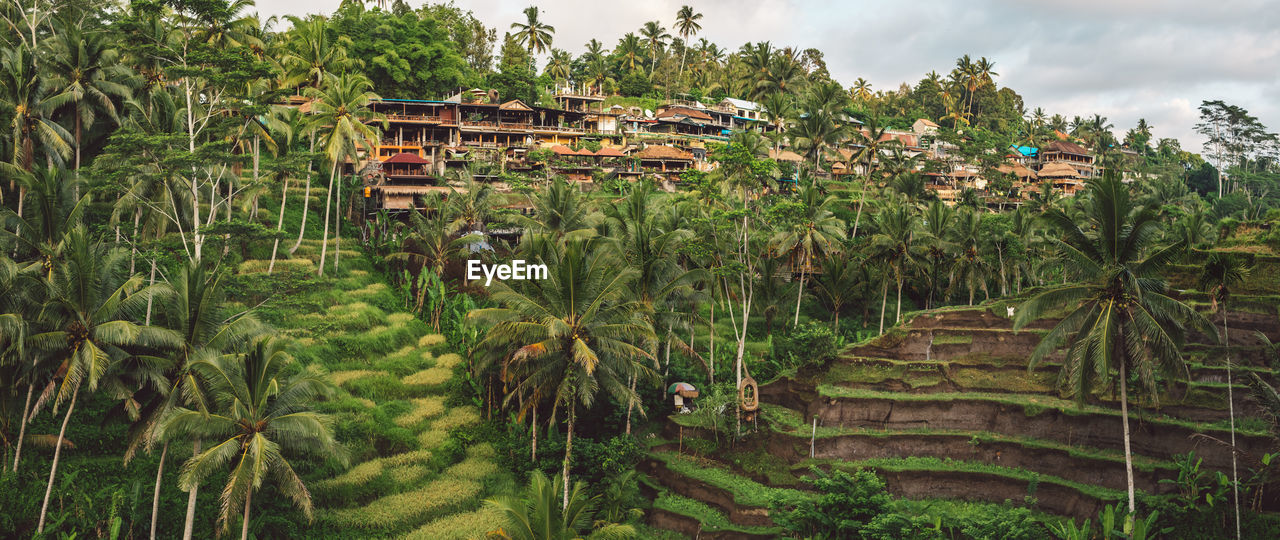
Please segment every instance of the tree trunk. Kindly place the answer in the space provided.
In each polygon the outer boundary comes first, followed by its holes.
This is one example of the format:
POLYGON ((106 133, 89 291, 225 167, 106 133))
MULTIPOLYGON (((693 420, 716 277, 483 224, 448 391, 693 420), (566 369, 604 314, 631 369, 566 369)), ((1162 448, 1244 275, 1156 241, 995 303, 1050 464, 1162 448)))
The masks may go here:
MULTIPOLYGON (((194 519, 199 485, 195 484, 189 492, 184 527, 183 540, 191 540, 193 533, 194 519)), ((193 444, 193 456, 198 455, 201 450, 201 440, 197 438, 193 444)))
MULTIPOLYGON (((634 403, 634 400, 629 400, 627 410, 625 432, 626 435, 630 435, 631 431, 631 415, 634 403)), ((630 384, 630 390, 634 395, 636 384, 636 376, 632 374, 630 384)))
POLYGON ((531 427, 532 425, 532 434, 531 457, 531 463, 536 463, 537 441, 537 403, 535 403, 533 407, 531 427))
POLYGON ((576 407, 570 402, 568 420, 568 429, 566 441, 565 455, 563 465, 563 475, 564 485, 562 509, 567 509, 570 480, 570 463, 572 443, 575 425, 576 414, 576 407))
MULTIPOLYGON (((309 203, 310 189, 312 177, 312 161, 308 158, 308 165, 305 188, 304 189, 304 205, 299 233, 295 243, 288 251, 289 255, 293 255, 300 246, 305 234, 306 227, 309 210, 309 203)), ((309 152, 314 152, 314 146, 315 138, 313 133, 310 141, 309 152)))
POLYGON ((887 303, 887 298, 888 282, 889 281, 885 280, 883 288, 882 299, 882 304, 880 312, 879 327, 879 334, 884 334, 884 319, 887 303))
POLYGON ((896 302, 897 302, 895 314, 895 324, 901 323, 901 308, 902 292, 903 280, 899 279, 897 282, 897 297, 896 302))
POLYGON ((13 471, 16 473, 19 465, 21 452, 25 436, 27 424, 30 419, 29 414, 33 392, 35 386, 34 383, 28 386, 28 390, 22 416, 22 420, 20 426, 20 432, 17 440, 13 467, 13 471))
POLYGON ((65 433, 78 396, 79 387, 78 384, 74 390, 61 426, 55 447, 55 451, 38 524, 37 532, 42 534, 44 529, 48 508, 52 490, 55 480, 61 452, 65 438, 65 433))
MULTIPOLYGON (((150 325, 153 303, 153 294, 149 293, 148 295, 145 315, 144 320, 144 324, 148 326, 150 325)), ((149 283, 153 287, 155 283, 156 265, 157 266, 156 260, 153 258, 151 262, 149 283)))
POLYGON ((335 276, 339 268, 340 246, 340 239, 341 233, 340 228, 343 215, 343 204, 341 196, 341 181, 338 180, 334 197, 334 202, 337 207, 335 211, 335 249, 334 268, 335 276))
POLYGON ((324 224, 322 236, 322 246, 319 261, 318 275, 323 276, 325 264, 327 256, 327 245, 330 217, 330 212, 332 204, 334 180, 337 168, 337 161, 335 160, 332 166, 330 179, 326 196, 326 200, 324 218, 324 224))
POLYGON ((150 539, 155 540, 157 535, 156 531, 161 489, 162 483, 163 471, 169 443, 166 441, 163 446, 157 471, 152 504, 152 512, 150 524, 150 539))
POLYGON ((242 524, 242 540, 248 540, 249 524, 249 520, 252 495, 253 491, 251 486, 246 495, 242 524))
POLYGON ((1123 437, 1127 484, 1128 506, 1129 515, 1126 519, 1126 524, 1131 523, 1134 518, 1135 508, 1135 498, 1129 422, 1128 417, 1126 360, 1122 357, 1120 364, 1120 381, 1123 430, 1123 437))
POLYGON ((267 273, 268 275, 272 274, 280 241, 279 234, 283 229, 283 223, 286 206, 288 187, 288 179, 284 178, 282 182, 283 186, 281 203, 277 223, 277 236, 274 241, 267 273))
POLYGON ((806 253, 806 257, 802 260, 801 273, 796 303, 795 313, 793 323, 793 328, 798 327, 798 318, 800 310, 805 280, 805 275, 807 267, 806 263, 808 258, 806 253))
POLYGON ((1222 302, 1223 324, 1223 340, 1225 351, 1227 374, 1227 383, 1229 419, 1230 425, 1230 448, 1232 463, 1232 475, 1233 499, 1236 523, 1236 535, 1237 539, 1241 538, 1241 531, 1239 497, 1239 490, 1236 447, 1236 432, 1234 418, 1234 404, 1232 382, 1232 371, 1231 364, 1227 306, 1225 298, 1222 302))

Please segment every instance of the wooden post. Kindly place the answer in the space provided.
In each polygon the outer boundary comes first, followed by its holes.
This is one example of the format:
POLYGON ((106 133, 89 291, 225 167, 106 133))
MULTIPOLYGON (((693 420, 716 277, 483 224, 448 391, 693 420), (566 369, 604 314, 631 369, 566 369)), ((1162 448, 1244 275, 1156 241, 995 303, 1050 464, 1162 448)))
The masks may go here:
POLYGON ((683 426, 681 425, 679 429, 679 438, 678 453, 682 453, 683 431, 683 426))

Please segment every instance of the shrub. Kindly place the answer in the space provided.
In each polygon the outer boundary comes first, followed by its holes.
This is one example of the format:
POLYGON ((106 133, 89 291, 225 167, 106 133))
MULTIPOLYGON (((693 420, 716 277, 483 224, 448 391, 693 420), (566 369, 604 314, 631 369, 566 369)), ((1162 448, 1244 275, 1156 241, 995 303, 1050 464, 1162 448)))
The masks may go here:
POLYGON ((890 500, 883 480, 873 472, 859 469, 851 474, 837 470, 829 474, 815 467, 810 468, 813 478, 804 479, 820 494, 816 501, 801 501, 778 498, 771 503, 774 509, 771 515, 776 523, 790 531, 816 538, 862 538, 861 529, 878 515, 884 512, 890 500))
POLYGON ((772 351, 768 361, 754 370, 762 382, 772 379, 785 372, 797 367, 824 363, 835 355, 840 345, 840 340, 827 325, 815 322, 807 322, 796 327, 781 335, 774 334, 772 341, 772 351))

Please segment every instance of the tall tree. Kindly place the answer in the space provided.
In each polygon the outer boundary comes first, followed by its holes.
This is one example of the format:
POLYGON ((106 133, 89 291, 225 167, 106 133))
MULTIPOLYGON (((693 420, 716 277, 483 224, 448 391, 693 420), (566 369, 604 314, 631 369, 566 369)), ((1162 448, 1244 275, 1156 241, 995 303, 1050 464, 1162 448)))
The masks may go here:
POLYGON ((791 254, 800 267, 800 278, 792 327, 797 327, 807 271, 813 264, 815 255, 828 255, 839 246, 844 237, 844 223, 831 211, 838 203, 836 196, 825 196, 817 186, 807 186, 800 189, 797 202, 801 205, 798 216, 790 226, 776 233, 772 241, 777 252, 791 254))
POLYGON ((92 127, 98 118, 98 113, 103 113, 113 121, 119 121, 114 99, 124 99, 130 95, 129 88, 120 82, 128 73, 128 69, 119 64, 117 51, 108 45, 108 38, 98 32, 83 32, 78 25, 69 25, 54 35, 56 42, 49 68, 53 74, 52 84, 57 88, 59 93, 67 96, 72 105, 74 145, 74 170, 80 170, 84 129, 92 127))
POLYGON ((652 79, 656 64, 657 58, 671 37, 666 31, 659 21, 648 21, 640 28, 640 33, 647 44, 650 60, 649 75, 652 79))
POLYGON ((526 23, 512 23, 510 28, 516 30, 515 36, 518 43, 525 46, 531 55, 543 53, 550 49, 555 31, 555 27, 542 23, 539 19, 539 9, 535 6, 530 6, 523 10, 526 17, 526 23))
POLYGON ((307 454, 346 463, 346 453, 333 437, 329 418, 312 410, 318 399, 331 395, 333 387, 315 366, 298 370, 290 369, 291 358, 283 351, 283 341, 267 337, 257 340, 246 355, 210 355, 195 362, 192 368, 209 388, 212 398, 212 410, 207 413, 181 407, 166 422, 163 429, 168 436, 189 435, 218 441, 183 464, 180 482, 184 488, 190 489, 208 477, 230 466, 231 471, 221 492, 218 522, 224 532, 236 514, 242 512, 242 540, 249 539, 249 521, 253 494, 269 479, 280 493, 289 499, 311 520, 312 506, 310 493, 289 462, 286 453, 307 454))
MULTIPOLYGON (((364 149, 367 155, 373 155, 372 142, 380 138, 380 130, 370 123, 381 119, 385 125, 385 117, 369 108, 369 103, 379 97, 371 91, 371 83, 361 74, 345 74, 330 77, 320 89, 308 89, 308 95, 313 98, 312 109, 317 124, 323 126, 321 140, 324 153, 331 163, 331 173, 326 197, 324 229, 318 275, 323 275, 326 262, 331 207, 335 200, 341 205, 341 186, 334 192, 335 179, 343 161, 350 157, 353 163, 358 162, 360 149, 364 149)), ((334 267, 337 271, 339 261, 341 208, 339 208, 335 230, 336 241, 334 267)))
POLYGON ((1187 371, 1180 350, 1185 324, 1190 324, 1207 335, 1217 335, 1211 323, 1195 310, 1165 294, 1166 286, 1159 272, 1183 250, 1181 243, 1161 248, 1153 245, 1159 225, 1153 208, 1134 206, 1128 189, 1114 173, 1088 183, 1082 202, 1083 218, 1078 221, 1060 209, 1051 209, 1044 217, 1061 235, 1051 239, 1057 250, 1057 261, 1065 271, 1068 283, 1041 292, 1017 308, 1013 327, 1018 330, 1049 313, 1064 311, 1068 313, 1043 338, 1030 357, 1028 367, 1033 370, 1051 352, 1067 345, 1060 381, 1067 391, 1083 403, 1097 384, 1111 383, 1113 370, 1118 372, 1121 411, 1130 521, 1136 512, 1128 415, 1129 375, 1135 373, 1143 390, 1154 396, 1157 370, 1173 375, 1187 371))
POLYGON ((1233 501, 1235 514, 1236 537, 1241 538, 1240 510, 1234 406, 1231 348, 1229 329, 1229 313, 1227 304, 1233 288, 1244 281, 1250 270, 1241 259, 1231 254, 1214 252, 1205 259, 1197 287, 1208 294, 1212 302, 1214 310, 1220 312, 1222 319, 1222 330, 1220 340, 1225 352, 1226 379, 1228 403, 1232 468, 1233 501))
MULTIPOLYGON (((546 280, 527 281, 518 289, 496 281, 492 298, 502 307, 472 311, 471 318, 496 322, 481 344, 510 355, 508 371, 513 374, 516 382, 508 397, 519 394, 530 395, 543 388, 550 388, 549 396, 566 409, 567 431, 562 477, 569 478, 573 442, 579 406, 591 407, 601 389, 620 402, 639 404, 638 396, 627 386, 631 378, 656 379, 651 352, 644 349, 642 344, 654 342, 655 336, 647 318, 647 307, 630 293, 637 273, 633 268, 618 268, 614 251, 601 239, 573 240, 569 239, 545 251, 547 257, 541 260, 550 270, 546 280)), ((568 483, 564 485, 562 508, 569 508, 568 483)))
MULTIPOLYGON (((703 18, 703 14, 695 12, 691 6, 683 5, 677 13, 675 27, 682 39, 684 43, 688 43, 690 38, 698 33, 702 28, 698 21, 703 18)), ((683 73, 689 47, 686 45, 682 50, 682 54, 680 72, 680 78, 683 79, 683 73)))

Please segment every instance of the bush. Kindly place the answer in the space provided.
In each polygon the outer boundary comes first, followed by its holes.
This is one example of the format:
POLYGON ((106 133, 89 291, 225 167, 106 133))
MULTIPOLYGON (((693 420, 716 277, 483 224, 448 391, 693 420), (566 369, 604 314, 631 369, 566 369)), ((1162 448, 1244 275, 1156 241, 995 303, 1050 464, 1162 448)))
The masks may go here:
POLYGON ((841 344, 839 338, 827 325, 816 322, 808 322, 791 329, 785 334, 772 336, 772 351, 768 361, 755 369, 755 374, 761 382, 771 380, 784 373, 801 366, 822 364, 834 356, 841 344))
POLYGON ((814 477, 804 479, 820 494, 817 501, 773 500, 771 514, 775 523, 793 532, 813 538, 863 538, 862 529, 876 517, 884 513, 890 499, 883 480, 873 472, 859 469, 851 474, 838 470, 829 474, 812 466, 810 470, 814 477))

